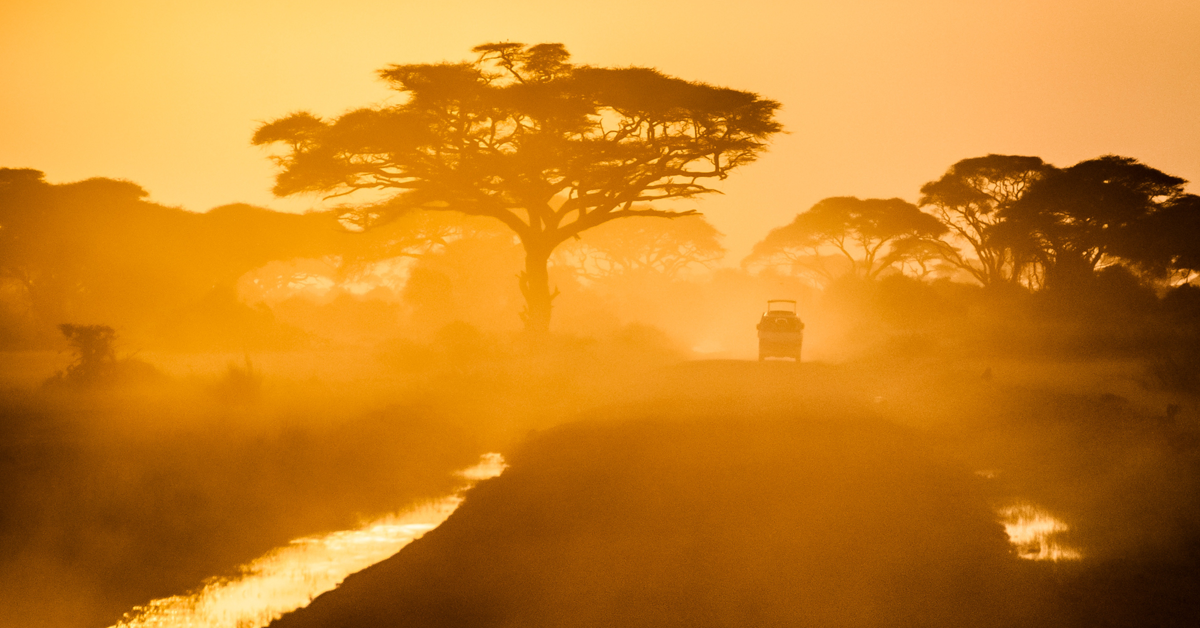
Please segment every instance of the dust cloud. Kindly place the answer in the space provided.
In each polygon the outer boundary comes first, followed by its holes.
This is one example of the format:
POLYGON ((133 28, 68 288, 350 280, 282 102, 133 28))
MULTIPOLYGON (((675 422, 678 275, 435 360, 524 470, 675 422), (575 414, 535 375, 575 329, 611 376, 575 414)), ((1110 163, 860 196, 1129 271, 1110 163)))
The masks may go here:
POLYGON ((276 624, 280 626, 722 624, 1001 626, 1169 625, 1200 617, 1200 288, 1143 264, 1101 263, 1083 275, 1019 277, 984 287, 958 271, 921 272, 921 256, 893 257, 882 272, 812 274, 801 264, 719 265, 719 235, 694 215, 667 238, 652 237, 661 218, 630 218, 627 230, 572 243, 549 261, 549 281, 557 291, 549 334, 523 329, 522 245, 497 221, 446 212, 411 212, 364 230, 336 212, 290 215, 238 204, 199 214, 156 204, 134 183, 101 179, 52 185, 37 170, 0 170, 0 582, 0 625, 87 628, 114 625, 133 607, 195 590, 292 541, 348 529, 452 494, 461 480, 452 474, 497 451, 511 464, 502 476, 480 482, 443 525, 276 624), (756 325, 768 299, 793 299, 805 326, 801 360, 757 359, 756 325))

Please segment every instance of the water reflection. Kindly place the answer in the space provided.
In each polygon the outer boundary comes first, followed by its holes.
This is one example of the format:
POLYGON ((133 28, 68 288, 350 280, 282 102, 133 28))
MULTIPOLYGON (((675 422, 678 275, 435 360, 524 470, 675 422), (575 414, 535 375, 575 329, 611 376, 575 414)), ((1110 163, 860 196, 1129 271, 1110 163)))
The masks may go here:
POLYGON ((500 454, 484 454, 479 464, 456 473, 469 483, 457 493, 406 512, 375 520, 354 530, 334 532, 323 536, 298 539, 242 567, 239 577, 211 579, 199 590, 189 594, 159 599, 135 608, 112 628, 255 628, 266 625, 283 614, 304 606, 318 595, 334 588, 347 576, 389 557, 445 520, 462 502, 462 493, 474 482, 499 475, 506 466, 500 454))
POLYGON ((1018 504, 1000 510, 1002 521, 1011 543, 1015 546, 1020 557, 1031 560, 1078 560, 1083 557, 1080 552, 1059 542, 1056 537, 1069 529, 1067 525, 1044 510, 1031 504, 1018 504))

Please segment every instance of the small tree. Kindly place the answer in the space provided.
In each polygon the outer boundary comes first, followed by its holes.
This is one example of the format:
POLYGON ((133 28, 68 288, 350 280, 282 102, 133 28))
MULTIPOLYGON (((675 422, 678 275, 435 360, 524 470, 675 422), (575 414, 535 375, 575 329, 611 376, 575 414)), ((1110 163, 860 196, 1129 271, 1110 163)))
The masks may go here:
POLYGON ((781 126, 773 117, 780 104, 751 93, 672 78, 650 68, 603 68, 573 65, 563 45, 504 43, 477 46, 472 62, 388 66, 378 74, 406 98, 399 104, 351 111, 329 122, 303 111, 260 126, 253 138, 254 145, 283 144, 288 151, 275 159, 279 166, 275 194, 322 193, 338 196, 371 190, 395 193, 391 200, 360 212, 361 223, 368 227, 414 207, 494 217, 512 229, 524 247, 527 262, 519 281, 526 301, 525 322, 529 330, 543 332, 549 327, 552 299, 547 271, 548 258, 559 244, 607 221, 632 216, 679 217, 697 213, 663 206, 661 202, 693 198, 716 191, 710 184, 754 160, 781 126))
POLYGON ((101 325, 84 325, 62 324, 58 328, 67 339, 75 354, 75 359, 60 376, 69 381, 84 383, 94 382, 112 374, 116 366, 116 357, 114 344, 116 339, 116 332, 112 327, 101 325))
POLYGON ((753 264, 786 265, 817 278, 819 283, 826 283, 845 271, 873 280, 884 270, 901 261, 906 250, 914 250, 914 239, 932 241, 947 230, 935 217, 923 213, 914 205, 900 199, 859 199, 855 197, 833 197, 824 199, 805 212, 798 214, 791 224, 772 230, 764 240, 756 244, 746 263, 753 264), (904 241, 904 247, 895 246, 904 241))

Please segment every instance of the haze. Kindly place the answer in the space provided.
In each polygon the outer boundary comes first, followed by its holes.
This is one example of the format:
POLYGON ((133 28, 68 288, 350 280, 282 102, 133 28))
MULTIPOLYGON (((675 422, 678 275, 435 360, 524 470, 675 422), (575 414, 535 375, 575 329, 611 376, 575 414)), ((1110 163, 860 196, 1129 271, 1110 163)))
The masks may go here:
POLYGON ((322 628, 564 626, 1200 626, 1200 142, 1200 6, 1193 2, 615 2, 607 4, 442 2, 82 3, 49 1, 0 7, 0 628, 322 628))
POLYGON ((982 2, 855 0, 840 3, 782 2, 612 2, 599 6, 554 2, 353 2, 337 5, 303 2, 168 4, 145 2, 16 1, 0 6, 0 131, 0 165, 37 167, 56 183, 103 176, 137 181, 159 202, 199 212, 236 201, 300 212, 318 203, 312 197, 281 202, 269 195, 271 166, 247 140, 258 122, 304 108, 326 117, 390 97, 373 72, 386 64, 460 59, 468 48, 484 41, 564 42, 579 62, 603 66, 646 65, 675 76, 759 92, 785 104, 780 117, 790 134, 777 138, 761 163, 729 181, 724 195, 697 203, 722 234, 735 262, 768 230, 824 197, 846 195, 915 200, 914 182, 933 180, 958 158, 990 153, 1039 155, 1051 163, 1067 164, 1108 153, 1131 155, 1190 181, 1200 179, 1200 121, 1200 55, 1194 35, 1200 27, 1200 7, 1187 0, 1128 3, 1115 0, 982 2))

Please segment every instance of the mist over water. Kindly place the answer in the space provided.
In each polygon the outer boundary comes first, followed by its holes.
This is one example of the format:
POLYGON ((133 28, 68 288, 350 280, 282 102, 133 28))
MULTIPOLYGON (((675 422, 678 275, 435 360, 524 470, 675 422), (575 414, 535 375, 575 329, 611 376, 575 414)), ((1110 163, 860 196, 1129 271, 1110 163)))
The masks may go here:
MULTIPOLYGON (((357 529, 298 539, 240 568, 241 574, 233 578, 217 578, 205 583, 203 589, 188 594, 155 600, 128 613, 114 628, 166 628, 183 627, 250 628, 266 625, 283 614, 304 606, 315 596, 334 588, 348 575, 388 557, 443 522, 462 501, 460 493, 430 502, 405 512, 368 522, 357 529)), ((455 473, 461 478, 473 482, 500 475, 505 465, 500 454, 486 454, 479 464, 455 473)))

